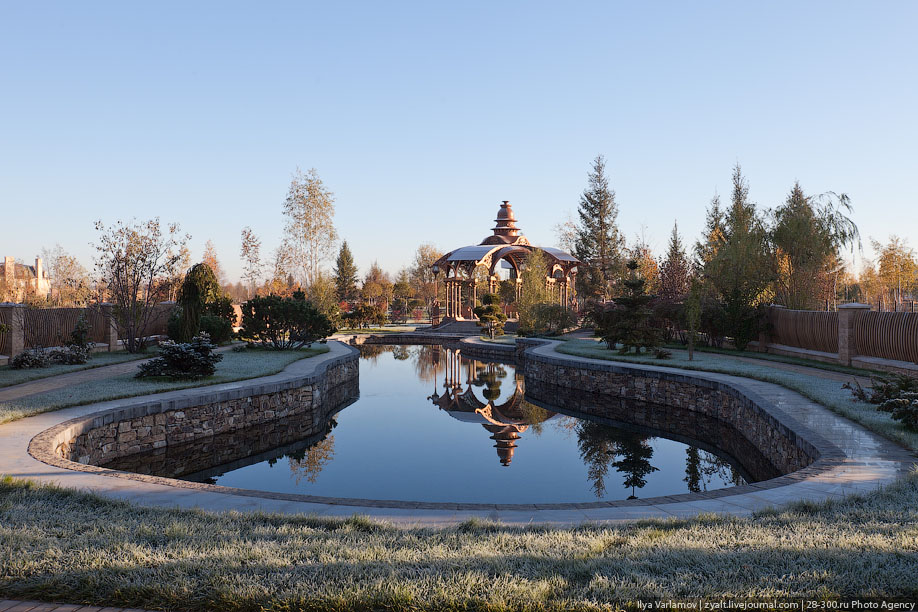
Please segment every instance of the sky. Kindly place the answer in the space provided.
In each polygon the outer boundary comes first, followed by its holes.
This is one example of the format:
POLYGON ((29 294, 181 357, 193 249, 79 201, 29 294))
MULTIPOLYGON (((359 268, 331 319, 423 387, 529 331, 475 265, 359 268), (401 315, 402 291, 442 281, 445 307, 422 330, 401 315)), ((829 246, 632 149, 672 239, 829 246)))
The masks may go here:
POLYGON ((444 251, 481 241, 489 232, 501 200, 510 200, 524 234, 535 244, 555 244, 554 226, 575 212, 593 157, 603 153, 620 210, 618 224, 630 241, 641 235, 662 255, 675 221, 688 244, 699 237, 712 194, 729 195, 732 166, 740 162, 750 185, 750 198, 765 210, 781 204, 796 179, 808 193, 843 192, 850 195, 865 247, 858 260, 873 256, 868 241, 898 234, 918 248, 918 35, 918 2, 385 2, 57 2, 0 0, 0 253, 31 261, 43 249, 59 244, 91 269, 96 221, 158 218, 182 224, 196 261, 210 239, 231 281, 240 276, 240 230, 251 225, 268 255, 282 240, 282 203, 295 169, 315 168, 336 199, 335 224, 363 272, 375 261, 390 273, 410 264, 419 243, 431 243, 444 251))

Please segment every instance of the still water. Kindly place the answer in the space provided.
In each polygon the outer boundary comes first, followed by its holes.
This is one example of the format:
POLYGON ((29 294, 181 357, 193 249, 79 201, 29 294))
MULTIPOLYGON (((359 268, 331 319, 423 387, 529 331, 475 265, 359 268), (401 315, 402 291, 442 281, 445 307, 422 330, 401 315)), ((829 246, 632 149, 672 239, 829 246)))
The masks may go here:
MULTIPOLYGON (((600 423, 563 414, 563 397, 554 411, 525 400, 525 380, 509 365, 468 359, 455 350, 437 346, 367 346, 362 348, 359 399, 333 416, 327 436, 280 444, 252 430, 221 441, 235 449, 240 459, 202 470, 201 454, 210 452, 193 446, 173 451, 169 476, 239 488, 337 497, 440 502, 512 503, 554 503, 641 498, 715 489, 744 483, 741 469, 732 459, 641 430, 600 423)), ((131 469, 125 465, 108 467, 131 469)))

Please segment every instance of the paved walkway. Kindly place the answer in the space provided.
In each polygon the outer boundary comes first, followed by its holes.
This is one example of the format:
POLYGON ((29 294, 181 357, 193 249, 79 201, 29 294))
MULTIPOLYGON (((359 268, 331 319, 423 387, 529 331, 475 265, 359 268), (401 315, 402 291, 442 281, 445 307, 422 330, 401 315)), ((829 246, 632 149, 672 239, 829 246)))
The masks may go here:
POLYGON ((130 608, 101 607, 95 606, 84 606, 73 604, 65 604, 47 603, 35 601, 0 600, 0 612, 146 612, 140 609, 130 608))
POLYGON ((0 388, 0 402, 12 401, 36 394, 59 389, 83 383, 102 380, 136 371, 138 365, 149 360, 134 360, 101 367, 92 368, 44 378, 6 387, 0 388))
MULTIPOLYGON (((510 524, 546 523, 574 525, 589 521, 617 522, 650 517, 686 517, 708 512, 746 516, 755 511, 797 500, 819 501, 841 497, 850 493, 868 493, 891 483, 909 471, 916 460, 915 455, 781 386, 738 377, 655 366, 636 365, 614 362, 615 367, 638 370, 653 370, 712 380, 732 386, 742 393, 755 396, 770 414, 798 431, 807 431, 829 459, 811 467, 776 479, 717 491, 620 502, 598 502, 583 504, 443 504, 406 501, 326 498, 235 489, 118 472, 63 462, 57 465, 41 462, 28 453, 30 441, 38 434, 68 420, 124 405, 139 398, 70 408, 27 418, 0 426, 0 474, 57 484, 147 506, 197 508, 214 511, 237 510, 347 517, 357 513, 406 526, 448 526, 473 518, 494 520, 510 524)), ((292 364, 281 374, 250 381, 158 394, 166 402, 195 393, 217 394, 223 391, 241 392, 247 385, 267 384, 309 374, 324 361, 345 355, 354 350, 336 342, 329 342, 330 353, 292 364)), ((555 353, 552 344, 531 349, 539 355, 570 367, 586 361, 609 366, 608 361, 586 359, 555 353)))

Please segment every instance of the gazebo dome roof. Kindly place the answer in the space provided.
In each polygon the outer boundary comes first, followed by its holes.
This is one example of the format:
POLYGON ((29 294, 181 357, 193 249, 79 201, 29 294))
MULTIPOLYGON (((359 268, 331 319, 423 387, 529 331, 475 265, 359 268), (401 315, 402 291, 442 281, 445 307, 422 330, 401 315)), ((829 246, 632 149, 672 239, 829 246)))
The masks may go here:
POLYGON ((521 233, 509 201, 502 201, 496 217, 492 235, 486 237, 480 244, 460 247, 445 254, 434 265, 435 272, 461 269, 470 272, 476 266, 482 265, 487 267, 492 274, 499 261, 505 259, 517 270, 531 251, 538 250, 547 256, 552 268, 560 266, 563 274, 572 274, 576 272, 576 267, 580 262, 577 258, 559 249, 548 247, 538 247, 531 244, 521 233))

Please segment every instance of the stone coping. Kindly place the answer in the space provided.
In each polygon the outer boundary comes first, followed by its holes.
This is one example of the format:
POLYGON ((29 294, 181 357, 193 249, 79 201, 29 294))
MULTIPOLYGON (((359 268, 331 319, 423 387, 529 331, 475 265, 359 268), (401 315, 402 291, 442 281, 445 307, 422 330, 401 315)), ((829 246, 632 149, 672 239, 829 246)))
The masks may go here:
POLYGON ((102 420, 118 411, 148 410, 150 402, 177 406, 224 394, 229 398, 247 389, 264 391, 317 380, 328 367, 345 359, 355 359, 357 351, 339 342, 329 342, 331 352, 291 364, 281 374, 248 381, 95 404, 41 414, 0 426, 0 474, 92 491, 97 494, 149 506, 312 514, 328 516, 348 516, 358 513, 407 526, 438 526, 455 524, 473 517, 513 524, 546 523, 571 525, 591 521, 623 521, 646 518, 687 517, 703 512, 742 516, 797 500, 823 501, 854 493, 866 493, 890 483, 907 473, 917 461, 913 454, 785 388, 738 377, 653 366, 622 364, 555 353, 556 341, 534 340, 519 343, 526 349, 525 357, 559 365, 681 377, 695 384, 727 384, 744 394, 751 394, 781 420, 801 429, 821 455, 812 466, 769 481, 706 492, 611 502, 532 504, 471 504, 335 498, 245 490, 110 470, 66 461, 54 453, 54 440, 76 422, 102 420))

